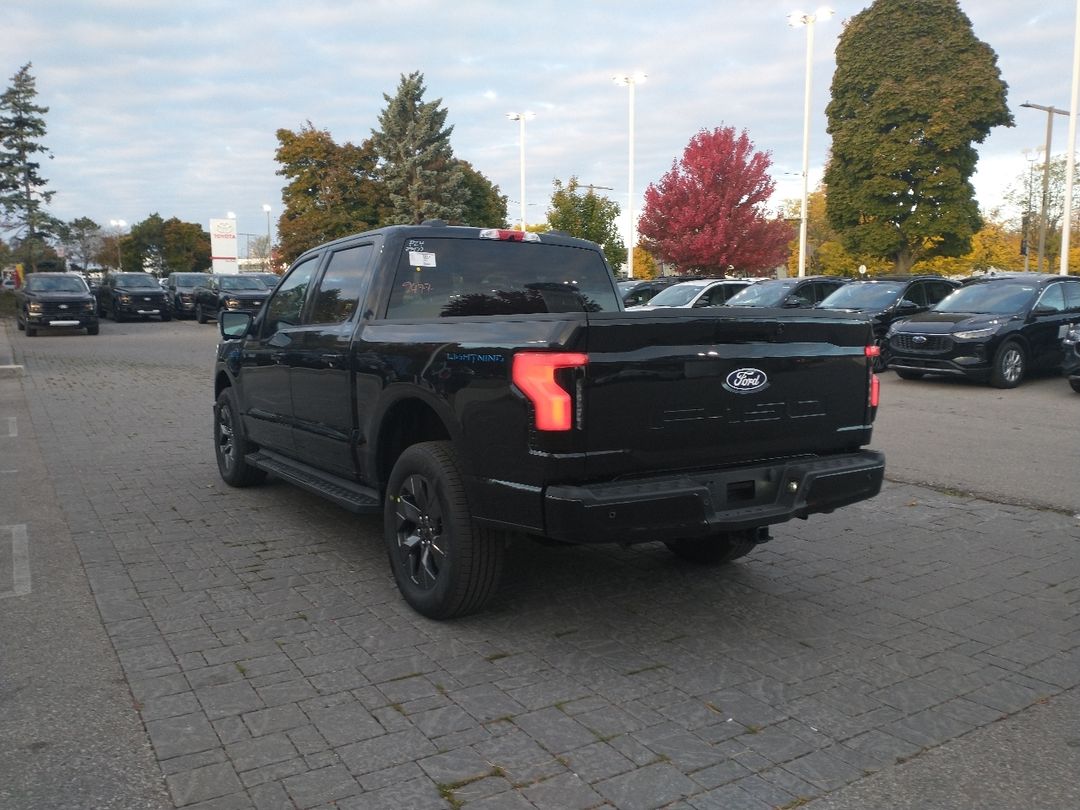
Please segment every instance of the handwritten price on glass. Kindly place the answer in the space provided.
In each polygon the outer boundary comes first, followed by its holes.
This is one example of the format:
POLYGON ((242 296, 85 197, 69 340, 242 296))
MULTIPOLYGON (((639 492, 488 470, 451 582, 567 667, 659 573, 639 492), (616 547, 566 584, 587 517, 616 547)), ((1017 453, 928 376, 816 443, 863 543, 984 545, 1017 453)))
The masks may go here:
POLYGON ((414 294, 430 293, 433 289, 433 284, 426 282, 409 282, 407 281, 402 283, 402 286, 406 292, 414 294))

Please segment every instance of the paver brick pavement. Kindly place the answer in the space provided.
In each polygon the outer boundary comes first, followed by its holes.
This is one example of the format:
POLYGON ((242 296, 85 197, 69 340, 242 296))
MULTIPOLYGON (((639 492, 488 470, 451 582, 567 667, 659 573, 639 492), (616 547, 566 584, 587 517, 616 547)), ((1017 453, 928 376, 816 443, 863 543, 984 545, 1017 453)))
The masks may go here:
POLYGON ((590 807, 780 807, 834 792, 1067 691, 1080 683, 1080 526, 1072 515, 998 504, 891 483, 876 500, 774 529, 774 539, 738 564, 711 569, 680 562, 660 546, 555 548, 519 542, 510 547, 506 582, 488 612, 451 623, 434 623, 408 610, 395 591, 376 518, 357 518, 282 483, 234 491, 219 481, 210 444, 210 336, 194 324, 131 324, 92 341, 40 338, 15 344, 34 426, 106 630, 135 697, 173 800, 182 807, 590 807))

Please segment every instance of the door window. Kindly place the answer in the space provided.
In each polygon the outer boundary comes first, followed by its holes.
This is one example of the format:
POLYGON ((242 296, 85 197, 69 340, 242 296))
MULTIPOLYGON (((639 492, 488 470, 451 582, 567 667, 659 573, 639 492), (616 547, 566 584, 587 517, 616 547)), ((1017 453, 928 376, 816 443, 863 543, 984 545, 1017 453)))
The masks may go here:
POLYGON ((927 297, 926 284, 919 282, 914 282, 907 290, 902 301, 909 301, 915 303, 918 307, 923 308, 927 306, 927 297))
POLYGON ((1036 306, 1048 309, 1054 312, 1061 312, 1065 311, 1065 302, 1063 284, 1059 283, 1055 283, 1050 285, 1044 290, 1037 303, 1036 306))
POLYGON ((318 324, 342 323, 350 319, 358 306, 371 274, 370 265, 374 248, 373 244, 365 244, 334 252, 314 294, 310 322, 318 324))
POLYGON ((931 282, 927 284, 927 304, 932 307, 942 300, 952 292, 955 288, 950 284, 943 282, 931 282))
POLYGON ((265 320, 262 335, 267 336, 285 327, 299 324, 312 277, 318 265, 320 256, 315 256, 295 266, 278 286, 265 307, 265 320))
POLYGON ((1063 281, 1066 309, 1073 312, 1080 311, 1080 281, 1063 281))

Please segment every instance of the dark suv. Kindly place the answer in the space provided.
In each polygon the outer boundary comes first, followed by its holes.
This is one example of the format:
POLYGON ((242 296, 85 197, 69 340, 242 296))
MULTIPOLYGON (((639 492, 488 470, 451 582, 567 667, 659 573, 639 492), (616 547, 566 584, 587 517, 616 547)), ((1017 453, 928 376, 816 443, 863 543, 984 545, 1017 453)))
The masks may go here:
POLYGON ((1080 393, 1080 324, 1068 331, 1062 343, 1064 358, 1062 368, 1068 379, 1071 387, 1075 392, 1080 393))
POLYGON ((903 379, 917 379, 926 374, 942 374, 988 380, 995 387, 1012 388, 1020 384, 1029 369, 1059 369, 1065 357, 1061 342, 1073 326, 1080 325, 1080 278, 1043 274, 1026 273, 977 281, 962 287, 929 311, 894 324, 889 333, 889 365, 903 379))
POLYGON ((739 291, 726 302, 726 306, 768 307, 773 308, 808 308, 816 305, 847 282, 846 278, 831 276, 810 276, 801 278, 768 279, 757 282, 739 291))
POLYGON ((232 311, 239 310, 257 312, 270 293, 270 289, 262 279, 248 275, 205 275, 203 283, 194 290, 194 307, 196 320, 203 325, 209 318, 218 319, 220 311, 232 311))
POLYGON ((99 324, 94 297, 82 276, 75 273, 57 272, 39 272, 28 275, 22 287, 16 290, 16 324, 18 329, 25 330, 27 337, 34 337, 40 327, 66 327, 85 328, 88 335, 96 335, 99 331, 99 324))
POLYGON ((195 312, 194 290, 207 279, 208 274, 200 272, 173 272, 168 275, 165 283, 165 287, 169 294, 173 311, 178 319, 185 316, 194 317, 195 312))
POLYGON ((875 371, 883 371, 888 362, 887 349, 885 338, 889 328, 894 321, 926 311, 947 296, 958 286, 956 282, 934 275, 897 275, 855 280, 841 287, 817 305, 821 308, 865 313, 870 318, 876 340, 881 349, 881 354, 875 361, 875 371))
POLYGON ((95 290, 100 315, 110 315, 118 323, 128 318, 139 318, 146 320, 152 316, 157 316, 163 321, 171 321, 171 309, 166 292, 154 277, 144 272, 124 272, 109 274, 95 290))

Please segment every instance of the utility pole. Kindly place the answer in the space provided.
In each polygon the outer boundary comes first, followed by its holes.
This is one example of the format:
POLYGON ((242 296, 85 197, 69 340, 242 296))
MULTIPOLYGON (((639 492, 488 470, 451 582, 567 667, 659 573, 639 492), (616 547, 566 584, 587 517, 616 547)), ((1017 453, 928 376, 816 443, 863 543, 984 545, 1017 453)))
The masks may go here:
MULTIPOLYGON (((1054 114, 1069 116, 1069 111, 1060 109, 1053 106, 1047 106, 1025 102, 1020 107, 1036 109, 1047 113, 1047 121, 1045 145, 1041 208, 1040 219, 1037 271, 1043 273, 1043 266, 1048 225, 1049 176, 1050 172, 1053 119, 1054 114)), ((1068 215, 1066 214, 1066 227, 1068 227, 1068 215)))

